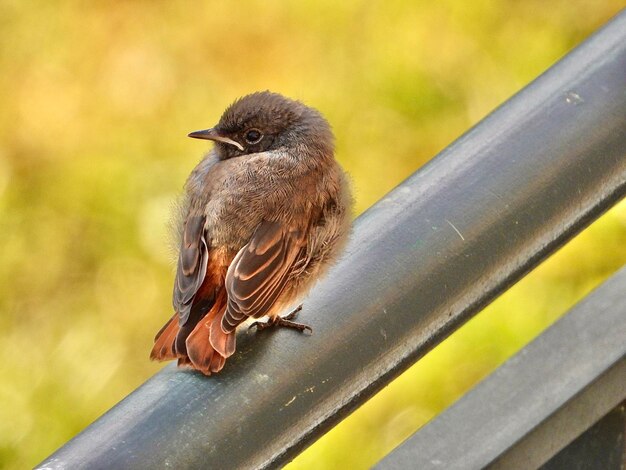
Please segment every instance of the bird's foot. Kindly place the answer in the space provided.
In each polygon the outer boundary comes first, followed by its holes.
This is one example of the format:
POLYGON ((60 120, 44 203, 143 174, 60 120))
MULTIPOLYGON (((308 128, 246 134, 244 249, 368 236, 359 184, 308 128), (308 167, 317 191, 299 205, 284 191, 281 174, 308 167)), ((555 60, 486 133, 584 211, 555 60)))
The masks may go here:
POLYGON ((251 324, 249 328, 256 327, 257 331, 261 331, 271 327, 280 326, 295 329, 303 333, 308 331, 311 335, 313 331, 311 327, 305 324, 292 321, 297 315, 302 308, 302 305, 300 305, 284 317, 277 316, 272 318, 265 322, 257 321, 251 324))
POLYGON ((251 330, 251 329, 256 327, 257 331, 262 331, 270 327, 274 326, 274 323, 270 320, 266 321, 256 321, 250 324, 247 330, 251 330))
POLYGON ((276 325, 290 328, 295 329, 304 334, 307 330, 311 335, 313 332, 312 328, 308 325, 288 320, 280 317, 275 317, 278 319, 273 322, 275 326, 276 325))

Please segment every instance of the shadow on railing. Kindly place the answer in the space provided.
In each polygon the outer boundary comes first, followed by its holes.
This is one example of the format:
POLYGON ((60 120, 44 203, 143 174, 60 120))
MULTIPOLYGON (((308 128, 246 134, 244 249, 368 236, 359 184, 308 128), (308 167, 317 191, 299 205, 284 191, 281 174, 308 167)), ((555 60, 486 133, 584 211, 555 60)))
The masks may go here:
MULTIPOLYGON (((315 333, 307 338, 284 330, 238 339, 238 350, 221 374, 210 377, 168 366, 42 463, 40 468, 261 468, 283 465, 300 452, 588 224, 626 194, 626 16, 624 12, 503 105, 386 196, 357 220, 348 252, 306 301, 302 317, 313 325, 315 333)), ((444 439, 441 452, 444 456, 460 442, 444 439)), ((493 422, 507 415, 503 410, 490 409, 493 422)), ((620 315, 614 328, 624 328, 625 316, 620 315)), ((592 427, 591 417, 580 425, 582 430, 592 427)), ((431 457, 433 467, 444 458, 431 457)), ((607 403, 603 415, 616 405, 607 403)), ((626 398, 626 387, 621 387, 622 399, 626 398)))

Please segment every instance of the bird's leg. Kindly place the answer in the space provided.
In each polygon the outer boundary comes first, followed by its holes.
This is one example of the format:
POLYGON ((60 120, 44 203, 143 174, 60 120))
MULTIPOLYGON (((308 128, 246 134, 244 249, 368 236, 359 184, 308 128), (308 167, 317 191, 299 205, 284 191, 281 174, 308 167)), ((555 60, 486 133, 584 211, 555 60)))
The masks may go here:
POLYGON ((312 333, 312 329, 310 326, 292 321, 296 317, 298 313, 302 308, 302 305, 300 305, 284 317, 276 316, 272 318, 265 322, 258 321, 251 324, 249 328, 256 327, 259 332, 267 328, 275 326, 281 326, 290 328, 295 329, 303 333, 308 330, 310 335, 312 333))
POLYGON ((303 305, 301 303, 299 306, 294 309, 288 314, 282 317, 282 319, 287 320, 293 320, 302 309, 303 305))

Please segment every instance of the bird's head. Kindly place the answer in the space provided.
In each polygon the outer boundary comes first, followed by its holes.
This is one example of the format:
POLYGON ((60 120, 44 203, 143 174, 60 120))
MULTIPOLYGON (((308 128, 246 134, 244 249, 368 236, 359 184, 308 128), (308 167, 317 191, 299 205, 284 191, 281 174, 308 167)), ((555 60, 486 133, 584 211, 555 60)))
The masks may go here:
POLYGON ((251 94, 238 99, 226 109, 217 125, 212 128, 190 133, 189 137, 214 141, 217 155, 222 160, 245 155, 275 150, 284 150, 296 156, 316 158, 327 158, 333 156, 333 135, 327 122, 318 111, 299 102, 287 98, 279 94, 266 91, 251 94))

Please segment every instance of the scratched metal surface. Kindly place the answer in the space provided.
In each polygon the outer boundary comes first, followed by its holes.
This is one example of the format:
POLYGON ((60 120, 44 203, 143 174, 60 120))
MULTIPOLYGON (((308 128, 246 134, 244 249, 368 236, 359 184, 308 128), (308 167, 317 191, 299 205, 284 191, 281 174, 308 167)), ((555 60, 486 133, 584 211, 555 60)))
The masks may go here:
POLYGON ((622 14, 503 105, 386 196, 357 220, 348 252, 306 300, 300 319, 312 325, 315 333, 308 338, 288 330, 241 336, 238 350, 220 375, 208 378, 168 366, 41 464, 40 468, 240 468, 273 467, 285 463, 406 368, 582 228, 626 194, 626 14, 622 14))

